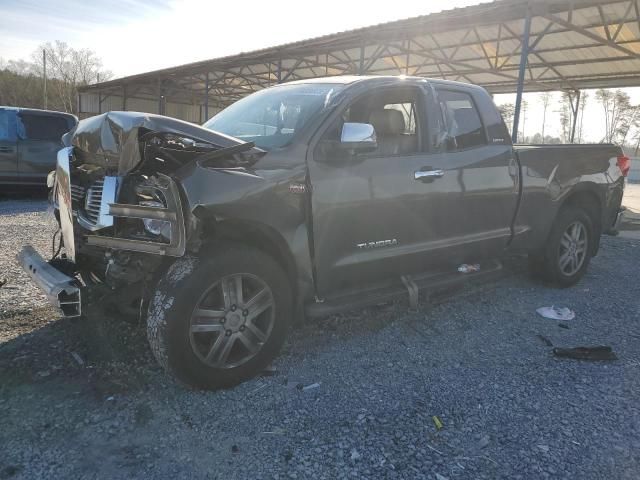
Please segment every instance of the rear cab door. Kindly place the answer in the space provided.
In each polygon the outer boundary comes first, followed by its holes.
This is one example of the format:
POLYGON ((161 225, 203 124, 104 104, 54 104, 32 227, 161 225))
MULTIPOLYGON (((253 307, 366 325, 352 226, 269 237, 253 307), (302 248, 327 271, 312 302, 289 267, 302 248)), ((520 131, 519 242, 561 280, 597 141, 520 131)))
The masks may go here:
POLYGON ((71 129, 75 123, 73 117, 54 113, 31 111, 21 111, 18 115, 18 173, 21 183, 35 185, 45 185, 48 173, 55 169, 57 153, 62 147, 61 137, 71 129))
POLYGON ((6 109, 0 108, 0 184, 13 184, 18 182, 18 161, 16 131, 16 114, 14 109, 6 109))
MULTIPOLYGON (((443 211, 434 227, 438 231, 437 238, 446 242, 444 253, 449 263, 475 261, 500 255, 511 239, 513 222, 517 209, 520 190, 520 172, 506 127, 489 95, 480 88, 449 83, 434 82, 427 87, 433 92, 428 98, 436 104, 427 106, 433 117, 437 117, 441 124, 435 127, 440 130, 439 139, 431 139, 438 145, 429 165, 433 169, 442 170, 443 176, 424 191, 425 209, 434 208, 443 211), (439 190, 447 192, 447 197, 439 199, 439 190)), ((434 250, 441 250, 441 245, 433 244, 434 250)))

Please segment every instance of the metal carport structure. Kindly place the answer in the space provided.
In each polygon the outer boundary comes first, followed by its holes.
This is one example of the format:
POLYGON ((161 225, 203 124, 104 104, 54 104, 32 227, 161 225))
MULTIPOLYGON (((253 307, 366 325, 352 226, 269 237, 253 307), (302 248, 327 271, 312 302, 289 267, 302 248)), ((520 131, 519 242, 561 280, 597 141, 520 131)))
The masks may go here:
POLYGON ((498 0, 491 2, 347 31, 273 47, 140 74, 82 87, 78 99, 80 114, 85 116, 112 110, 137 110, 168 115, 200 123, 220 109, 248 94, 277 83, 314 77, 353 74, 362 75, 411 75, 462 81, 481 85, 492 93, 517 93, 513 131, 516 136, 522 92, 559 90, 571 92, 576 115, 580 89, 640 86, 640 0, 498 0))

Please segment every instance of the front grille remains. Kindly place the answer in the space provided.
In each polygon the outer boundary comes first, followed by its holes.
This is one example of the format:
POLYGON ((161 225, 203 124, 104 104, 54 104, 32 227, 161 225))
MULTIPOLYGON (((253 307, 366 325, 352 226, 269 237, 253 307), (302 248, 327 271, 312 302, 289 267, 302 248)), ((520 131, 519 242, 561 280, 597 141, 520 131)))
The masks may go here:
POLYGON ((120 179, 114 176, 107 176, 102 179, 97 180, 84 190, 81 186, 76 189, 74 185, 72 189, 78 192, 83 190, 85 193, 76 204, 78 206, 77 217, 78 222, 82 227, 91 231, 96 231, 104 228, 113 226, 114 222, 113 216, 109 215, 109 205, 115 203, 120 179))
POLYGON ((81 186, 75 184, 71 184, 70 188, 71 190, 71 197, 74 202, 79 203, 84 199, 85 194, 85 190, 86 189, 81 186))
POLYGON ((87 189, 84 209, 86 214, 86 218, 94 227, 98 224, 100 220, 101 208, 104 185, 104 179, 100 179, 95 182, 87 189))

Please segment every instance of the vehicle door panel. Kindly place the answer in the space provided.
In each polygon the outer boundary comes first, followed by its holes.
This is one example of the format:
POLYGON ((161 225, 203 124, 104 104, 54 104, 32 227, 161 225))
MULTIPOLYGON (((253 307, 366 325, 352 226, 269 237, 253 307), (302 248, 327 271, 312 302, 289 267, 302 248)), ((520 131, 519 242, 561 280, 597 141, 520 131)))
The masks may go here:
POLYGON ((18 182, 18 157, 15 130, 15 115, 14 111, 0 109, 0 183, 8 183, 12 184, 18 182))
MULTIPOLYGON (((444 184, 435 182, 436 192, 431 198, 433 205, 426 205, 424 197, 432 186, 414 179, 415 172, 433 163, 433 155, 420 151, 411 154, 356 157, 346 162, 334 163, 312 159, 309 163, 309 173, 312 185, 313 238, 318 290, 322 294, 345 288, 352 288, 429 269, 428 260, 425 256, 429 243, 439 240, 437 227, 447 203, 455 205, 454 198, 460 196, 457 182, 444 184), (448 185, 453 185, 454 191, 445 190, 448 185)), ((424 131, 425 122, 422 104, 418 113, 424 131)))
MULTIPOLYGON (((505 131, 499 142, 494 140, 496 128, 492 124, 488 130, 485 122, 494 120, 479 115, 480 112, 470 93, 461 91, 448 91, 451 95, 447 96, 446 92, 435 92, 439 102, 449 101, 449 105, 461 107, 466 111, 469 107, 476 112, 478 127, 482 129, 477 139, 470 141, 464 133, 458 132, 461 142, 455 142, 453 147, 440 154, 441 169, 445 170, 445 178, 449 177, 451 182, 455 176, 460 194, 456 200, 457 206, 455 210, 458 214, 455 218, 449 217, 450 224, 445 235, 449 240, 451 246, 462 245, 461 251, 452 248, 449 255, 457 261, 470 261, 499 255, 507 245, 510 238, 513 219, 516 212, 519 192, 519 173, 516 160, 505 131)), ((451 115, 451 107, 443 107, 443 116, 451 115)), ((445 125, 451 126, 451 119, 445 119, 445 125)), ((456 137, 456 132, 448 132, 450 136, 456 137)))

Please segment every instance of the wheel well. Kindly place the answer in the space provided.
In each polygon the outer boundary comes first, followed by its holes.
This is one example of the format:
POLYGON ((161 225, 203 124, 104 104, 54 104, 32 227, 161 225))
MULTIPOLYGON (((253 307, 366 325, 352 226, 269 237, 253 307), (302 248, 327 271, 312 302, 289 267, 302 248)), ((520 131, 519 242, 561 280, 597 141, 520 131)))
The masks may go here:
POLYGON ((594 244, 593 256, 597 253, 599 247, 601 231, 602 231, 602 207, 599 197, 594 192, 587 190, 583 190, 573 193, 564 201, 562 206, 570 205, 584 210, 591 219, 594 229, 595 246, 594 244))
POLYGON ((602 209, 600 201, 598 197, 594 192, 588 191, 580 191, 572 194, 567 198, 562 206, 569 205, 584 209, 590 217, 594 225, 600 226, 601 222, 601 215, 602 209))
POLYGON ((217 244, 224 243, 242 244, 257 249, 273 258, 283 269, 289 281, 294 299, 297 294, 297 273, 296 264, 285 242, 276 231, 270 231, 270 227, 255 225, 250 223, 230 221, 225 221, 218 223, 204 234, 203 243, 200 251, 212 248, 217 244))

